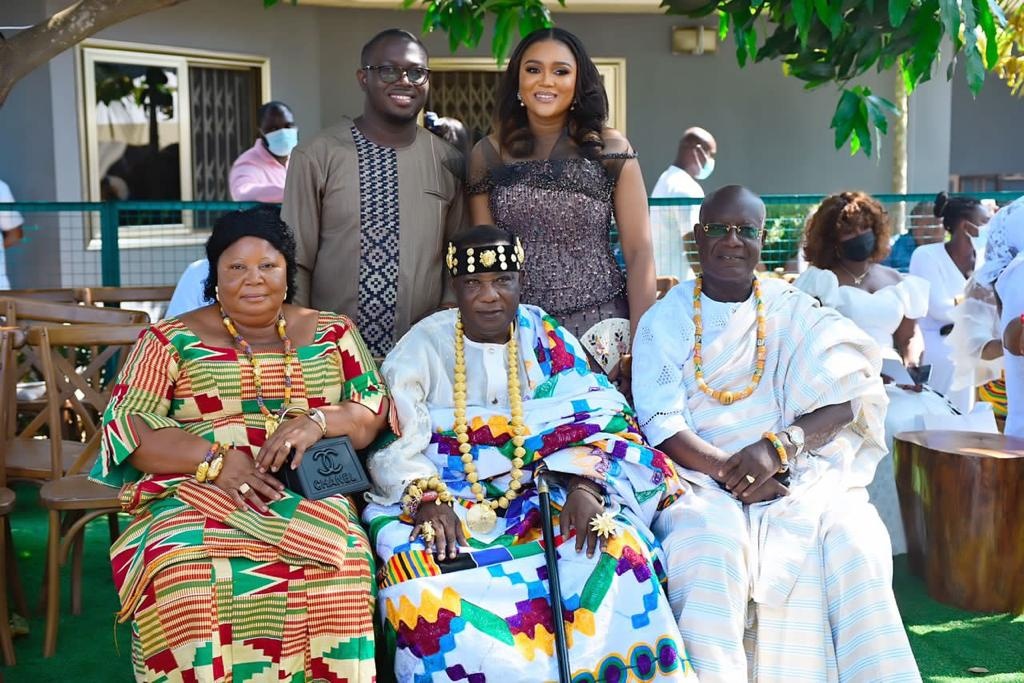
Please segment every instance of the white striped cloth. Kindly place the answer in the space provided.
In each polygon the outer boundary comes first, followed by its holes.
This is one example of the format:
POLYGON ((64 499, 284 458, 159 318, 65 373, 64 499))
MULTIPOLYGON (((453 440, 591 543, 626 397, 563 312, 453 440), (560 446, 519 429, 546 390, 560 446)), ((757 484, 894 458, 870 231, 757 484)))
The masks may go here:
MULTIPOLYGON (((754 394, 730 406, 721 405, 697 389, 693 367, 693 282, 678 286, 643 316, 634 345, 633 386, 639 420, 651 443, 659 444, 678 431, 692 429, 696 435, 730 453, 760 439, 765 430, 779 431, 816 408, 851 401, 856 418, 829 443, 794 463, 790 496, 774 501, 745 507, 704 474, 679 468, 692 489, 658 517, 654 529, 666 549, 670 597, 689 654, 702 681, 920 681, 891 589, 891 553, 888 537, 864 490, 885 450, 883 423, 887 398, 879 376, 881 357, 877 345, 847 319, 776 279, 762 282, 767 321, 765 374, 754 394)), ((750 379, 755 363, 756 312, 752 298, 737 304, 724 304, 702 297, 705 381, 715 388, 741 389, 750 379)))

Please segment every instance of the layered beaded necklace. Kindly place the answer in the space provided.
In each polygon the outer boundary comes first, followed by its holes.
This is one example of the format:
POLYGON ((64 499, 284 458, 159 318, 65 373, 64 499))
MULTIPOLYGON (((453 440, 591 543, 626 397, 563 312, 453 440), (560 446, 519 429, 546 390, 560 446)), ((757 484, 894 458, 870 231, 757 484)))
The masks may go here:
POLYGON ((232 320, 221 307, 222 321, 226 329, 246 357, 252 367, 257 403, 265 421, 265 429, 267 438, 276 430, 291 401, 292 391, 292 376, 294 356, 292 350, 292 344, 286 333, 286 322, 283 311, 279 313, 276 325, 277 332, 284 345, 284 403, 276 415, 267 408, 263 395, 261 367, 258 359, 254 353, 251 345, 241 336, 232 320))
POLYGON ((756 389, 764 373, 766 353, 766 325, 765 310, 761 295, 760 282, 756 276, 753 280, 753 291, 756 307, 757 325, 755 369, 751 380, 745 388, 737 392, 712 389, 704 380, 702 361, 702 342, 703 328, 701 310, 702 277, 698 276, 695 283, 693 299, 695 334, 694 351, 694 365, 696 382, 700 390, 722 404, 728 405, 749 397, 756 389))
POLYGON ((496 509, 508 507, 510 501, 516 498, 521 487, 522 469, 526 452, 524 447, 525 431, 518 368, 518 349, 515 324, 510 324, 510 336, 508 344, 508 391, 511 414, 510 424, 514 449, 508 489, 498 498, 490 500, 485 497, 483 486, 479 480, 469 440, 466 412, 467 382, 464 352, 464 327, 459 312, 455 324, 454 407, 454 428, 465 473, 477 502, 467 511, 467 526, 475 533, 487 533, 493 529, 497 521, 496 509))

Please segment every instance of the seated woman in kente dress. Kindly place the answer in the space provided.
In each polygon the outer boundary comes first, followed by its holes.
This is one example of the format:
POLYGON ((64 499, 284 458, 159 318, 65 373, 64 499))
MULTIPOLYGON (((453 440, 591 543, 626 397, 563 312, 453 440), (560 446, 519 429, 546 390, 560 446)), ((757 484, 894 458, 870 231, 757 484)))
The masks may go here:
POLYGON ((276 208, 264 207, 227 214, 217 222, 206 248, 210 269, 206 295, 219 302, 157 323, 145 331, 127 359, 103 419, 102 455, 90 476, 101 482, 122 487, 122 505, 135 519, 110 549, 115 584, 122 604, 120 620, 132 619, 132 654, 137 681, 189 681, 300 680, 366 682, 375 681, 373 559, 352 501, 342 495, 309 501, 285 489, 273 475, 294 449, 293 464, 321 437, 347 435, 357 448, 366 446, 386 425, 389 405, 385 386, 353 323, 344 316, 302 308, 287 303, 295 275, 295 241, 276 208))
POLYGON ((439 312, 418 323, 401 339, 383 365, 401 425, 401 438, 371 457, 368 467, 376 488, 363 515, 382 563, 380 590, 382 618, 388 642, 395 647, 395 673, 400 681, 537 681, 558 679, 535 472, 543 466, 557 485, 552 487, 560 580, 573 681, 695 680, 662 587, 662 569, 649 527, 656 513, 675 498, 680 482, 663 454, 644 445, 629 406, 604 376, 592 373, 578 341, 540 308, 520 304, 520 271, 524 256, 519 240, 494 226, 478 226, 449 246, 448 262, 459 308, 439 312))

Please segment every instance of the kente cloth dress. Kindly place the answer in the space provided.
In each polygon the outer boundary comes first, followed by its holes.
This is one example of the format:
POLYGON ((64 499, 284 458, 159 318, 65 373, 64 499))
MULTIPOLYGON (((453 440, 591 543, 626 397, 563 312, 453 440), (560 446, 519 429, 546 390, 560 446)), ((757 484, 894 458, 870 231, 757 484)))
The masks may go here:
POLYGON ((623 163, 637 156, 631 150, 607 151, 596 159, 584 158, 569 138, 564 135, 546 159, 503 160, 490 138, 479 141, 473 152, 468 190, 470 194, 487 193, 492 217, 496 225, 520 237, 526 253, 528 274, 522 292, 522 302, 540 307, 566 327, 572 335, 580 339, 590 327, 607 318, 629 318, 625 277, 613 254, 610 239, 613 217, 613 194, 623 163))
MULTIPOLYGON (((908 274, 897 284, 888 286, 871 293, 859 287, 840 285, 834 273, 811 266, 794 285, 850 319, 873 338, 880 348, 883 358, 901 360, 893 344, 893 334, 904 318, 917 319, 924 316, 928 309, 929 282, 908 274)), ((891 455, 878 463, 874 479, 867 487, 871 499, 889 532, 894 554, 906 553, 906 541, 895 483, 891 454, 893 439, 899 432, 923 429, 923 415, 954 415, 954 411, 946 399, 928 388, 920 392, 903 389, 892 383, 885 386, 889 401, 885 421, 885 439, 891 455)))
MULTIPOLYGON (((141 444, 133 418, 155 430, 174 427, 256 456, 266 438, 264 418, 258 409, 251 365, 239 350, 207 345, 176 317, 157 323, 145 331, 127 359, 104 416, 101 456, 90 475, 95 481, 121 487, 122 507, 135 518, 110 549, 115 585, 122 604, 119 620, 132 619, 132 657, 137 681, 375 681, 373 556, 351 500, 340 495, 312 502, 288 491, 263 514, 251 508, 239 512, 229 495, 212 484, 199 484, 192 475, 142 475, 126 460, 141 444)), ((353 323, 343 316, 320 312, 312 344, 296 347, 291 405, 309 409, 353 401, 379 413, 387 390, 353 323)), ((284 360, 281 352, 257 352, 267 407, 274 412, 284 401, 284 360)))
MULTIPOLYGON (((662 585, 662 563, 649 525, 655 514, 672 500, 680 485, 667 456, 643 443, 629 407, 604 376, 590 372, 579 342, 535 306, 519 306, 517 333, 523 422, 526 433, 522 488, 489 532, 463 525, 467 541, 455 560, 437 561, 418 537, 410 542, 413 521, 398 503, 409 481, 438 474, 456 499, 454 511, 462 522, 476 503, 454 433, 454 310, 440 311, 411 328, 382 366, 398 411, 402 437, 370 458, 369 469, 376 488, 363 515, 381 561, 380 584, 381 617, 389 648, 395 648, 395 672, 399 681, 435 682, 464 681, 517 682, 557 680, 553 625, 538 499, 533 473, 540 462, 556 475, 580 475, 606 486, 606 510, 614 515, 620 531, 593 558, 575 550, 576 534, 562 535, 557 518, 566 497, 561 484, 552 488, 556 548, 572 681, 695 681, 662 585)), ((513 452, 508 394, 508 344, 478 344, 465 341, 467 427, 476 471, 489 499, 496 499, 510 486, 513 452)))

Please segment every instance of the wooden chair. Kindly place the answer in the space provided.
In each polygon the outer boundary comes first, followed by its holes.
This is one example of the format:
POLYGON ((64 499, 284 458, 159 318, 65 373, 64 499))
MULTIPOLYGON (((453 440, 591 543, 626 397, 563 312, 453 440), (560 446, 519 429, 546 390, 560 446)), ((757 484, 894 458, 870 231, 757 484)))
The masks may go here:
POLYGON ((174 292, 174 286, 153 286, 151 287, 97 287, 75 288, 74 293, 77 300, 88 305, 110 304, 132 302, 169 302, 174 292))
POLYGON ((76 290, 72 288, 52 288, 48 289, 25 289, 3 290, 2 295, 6 297, 24 298, 70 304, 77 303, 76 290))
MULTIPOLYGON (((107 309, 0 296, 0 314, 4 315, 10 325, 16 325, 24 329, 33 325, 58 326, 65 322, 80 324, 113 325, 138 325, 148 322, 148 315, 143 312, 113 308, 107 309)), ((20 432, 4 430, 0 438, 11 441, 6 464, 8 478, 41 483, 51 478, 50 452, 53 444, 37 438, 47 423, 45 411, 46 399, 18 402, 18 410, 24 414, 33 416, 20 432)), ((30 345, 22 350, 22 359, 15 369, 16 380, 32 376, 44 377, 43 363, 35 346, 30 345)), ((57 432, 67 437, 61 451, 65 470, 71 466, 82 450, 83 445, 68 429, 57 432)))
POLYGON ((44 484, 40 492, 40 501, 49 512, 49 529, 46 570, 46 625, 44 643, 44 657, 55 654, 59 615, 60 569, 72 552, 72 614, 81 613, 81 567, 83 537, 82 532, 87 523, 98 517, 117 513, 120 509, 118 489, 91 481, 86 476, 99 451, 102 433, 93 416, 102 416, 116 382, 116 376, 144 326, 140 325, 71 325, 56 327, 36 327, 29 330, 28 343, 38 348, 43 363, 47 400, 47 419, 51 432, 59 428, 65 406, 70 405, 85 426, 87 439, 74 462, 65 472, 62 454, 63 440, 51 439, 51 480, 44 484), (69 360, 81 346, 99 349, 86 369, 80 370, 69 360))
MULTIPOLYGON (((16 558, 11 541, 9 514, 13 509, 15 502, 15 493, 6 486, 6 475, 3 460, 6 453, 2 440, 0 440, 0 515, 3 527, 0 531, 0 647, 2 651, 5 665, 13 666, 16 662, 10 625, 10 615, 8 607, 8 581, 15 589, 16 601, 23 614, 27 614, 24 597, 21 592, 15 564, 16 558)), ((14 354, 14 328, 0 328, 0 425, 8 425, 14 418, 14 403, 12 399, 15 391, 14 354)))
POLYGON ((998 434, 931 430, 898 433, 894 440, 894 470, 908 548, 908 560, 911 571, 925 580, 929 595, 938 601, 971 611, 1024 613, 1024 495, 1024 441, 998 434))
POLYGON ((656 280, 657 294, 657 299, 660 299, 664 297, 670 289, 679 284, 679 278, 675 276, 658 276, 656 280))

